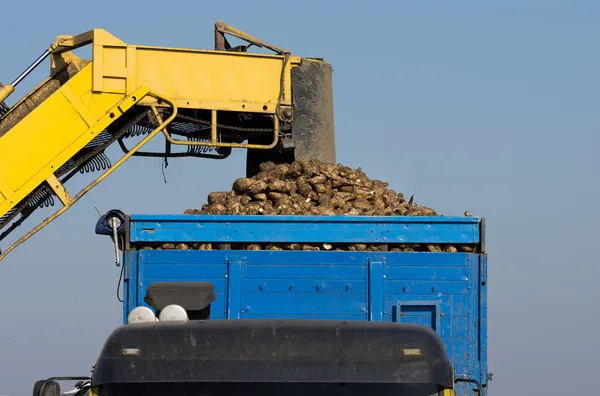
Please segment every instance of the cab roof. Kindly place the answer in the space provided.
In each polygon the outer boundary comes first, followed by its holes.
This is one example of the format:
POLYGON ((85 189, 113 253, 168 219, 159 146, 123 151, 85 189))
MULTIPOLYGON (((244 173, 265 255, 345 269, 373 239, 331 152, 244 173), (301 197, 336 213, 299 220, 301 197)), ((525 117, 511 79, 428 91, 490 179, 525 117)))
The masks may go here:
POLYGON ((121 326, 110 335, 103 348, 94 371, 93 384, 156 382, 295 382, 340 383, 431 383, 446 387, 452 387, 452 369, 442 340, 431 328, 413 324, 352 321, 280 319, 237 319, 231 320, 144 323, 121 326))

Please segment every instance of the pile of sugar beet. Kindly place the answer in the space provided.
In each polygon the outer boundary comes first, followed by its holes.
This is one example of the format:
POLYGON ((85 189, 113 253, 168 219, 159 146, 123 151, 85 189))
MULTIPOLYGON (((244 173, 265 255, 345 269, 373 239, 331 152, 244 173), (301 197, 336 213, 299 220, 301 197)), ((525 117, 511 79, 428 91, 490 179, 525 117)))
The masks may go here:
MULTIPOLYGON (((275 215, 326 215, 393 216, 439 216, 433 209, 414 204, 412 196, 407 202, 403 194, 388 188, 388 183, 369 179, 363 171, 338 164, 323 163, 316 160, 296 161, 291 164, 276 164, 267 162, 260 165, 260 172, 254 177, 236 179, 230 192, 213 192, 208 195, 208 203, 203 205, 201 210, 189 208, 184 214, 275 215)), ((198 249, 202 250, 223 249, 264 250, 309 250, 394 251, 418 251, 441 252, 473 251, 473 246, 394 244, 344 244, 340 246, 329 244, 216 244, 206 243, 184 244, 172 244, 168 243, 157 246, 145 246, 149 249, 198 249)))

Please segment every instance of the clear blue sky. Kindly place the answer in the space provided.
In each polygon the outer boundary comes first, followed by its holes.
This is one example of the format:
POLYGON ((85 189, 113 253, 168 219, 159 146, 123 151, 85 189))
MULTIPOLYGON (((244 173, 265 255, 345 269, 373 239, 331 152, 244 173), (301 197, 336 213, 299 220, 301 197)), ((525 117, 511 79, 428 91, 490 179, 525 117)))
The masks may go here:
MULTIPOLYGON (((100 26, 128 43, 185 47, 212 48, 214 22, 219 19, 302 56, 324 57, 334 65, 335 116, 339 162, 364 169, 373 178, 389 181, 391 188, 416 196, 416 201, 448 215, 461 215, 465 210, 488 219, 489 281, 489 368, 496 376, 491 383, 492 395, 559 395, 590 392, 596 387, 598 343, 598 269, 600 170, 598 126, 600 53, 600 3, 589 1, 440 2, 367 1, 338 3, 323 1, 282 2, 264 1, 195 2, 178 0, 133 2, 109 0, 94 3, 90 12, 86 2, 2 2, 0 81, 9 82, 32 61, 60 34, 75 34, 100 26)), ((108 332, 121 323, 121 307, 115 295, 119 271, 114 265, 110 239, 93 235, 97 213, 116 207, 131 213, 180 213, 190 207, 200 207, 209 191, 229 189, 233 180, 244 174, 244 154, 239 152, 226 162, 171 160, 164 184, 160 160, 136 159, 126 164, 72 209, 0 263, 0 395, 28 395, 35 380, 55 375, 87 375, 108 332)), ((47 71, 47 63, 18 92, 36 85, 47 71)))

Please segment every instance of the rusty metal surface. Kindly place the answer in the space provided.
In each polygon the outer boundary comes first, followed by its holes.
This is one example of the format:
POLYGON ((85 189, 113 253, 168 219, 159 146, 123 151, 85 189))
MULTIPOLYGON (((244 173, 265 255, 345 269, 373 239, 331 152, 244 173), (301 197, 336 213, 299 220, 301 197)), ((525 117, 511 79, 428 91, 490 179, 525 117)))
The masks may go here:
POLYGON ((296 160, 303 160, 316 159, 328 163, 336 163, 332 77, 332 70, 331 65, 325 62, 303 60, 301 65, 292 69, 292 86, 294 106, 294 117, 292 135, 295 147, 294 152, 296 160))
MULTIPOLYGON (((246 163, 246 177, 252 177, 258 173, 260 163, 270 161, 276 163, 291 163, 295 160, 302 160, 317 159, 326 163, 336 163, 333 102, 332 71, 331 65, 325 62, 304 59, 300 65, 294 67, 291 72, 293 103, 293 112, 291 124, 291 139, 293 143, 293 150, 286 150, 279 146, 269 150, 260 150, 248 149, 246 163)), ((265 144, 269 142, 268 137, 264 135, 249 136, 249 142, 255 144, 265 144)), ((283 147, 289 136, 280 136, 283 147)), ((288 135, 290 131, 285 130, 288 135)), ((281 127, 284 129, 286 124, 281 127)))
POLYGON ((58 72, 53 76, 49 78, 17 103, 4 117, 0 118, 0 138, 12 128, 36 108, 40 104, 55 92, 66 82, 90 62, 89 60, 81 60, 76 63, 72 62, 58 72))

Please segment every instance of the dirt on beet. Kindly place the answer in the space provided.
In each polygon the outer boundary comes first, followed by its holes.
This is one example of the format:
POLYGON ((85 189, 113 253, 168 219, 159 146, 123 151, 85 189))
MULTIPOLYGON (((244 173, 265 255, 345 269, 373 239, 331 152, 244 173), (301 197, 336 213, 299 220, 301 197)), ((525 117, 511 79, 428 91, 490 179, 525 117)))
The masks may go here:
POLYGON ((185 214, 269 215, 326 215, 395 216, 437 216, 436 210, 415 204, 410 198, 407 202, 403 194, 388 188, 388 183, 377 180, 371 180, 360 168, 356 169, 338 164, 323 163, 316 160, 308 161, 297 161, 291 164, 276 164, 269 162, 261 164, 259 173, 254 177, 237 179, 233 184, 231 191, 213 192, 208 195, 208 202, 199 209, 188 209, 185 214))
MULTIPOLYGON (((207 201, 200 209, 187 209, 184 214, 213 215, 271 215, 368 216, 439 216, 436 211, 428 207, 417 205, 412 196, 407 201, 403 194, 389 188, 386 182, 371 179, 359 168, 355 169, 339 164, 324 163, 316 160, 296 161, 291 164, 278 164, 267 162, 260 165, 260 172, 254 177, 234 180, 231 191, 212 192, 208 194, 207 201)), ((308 244, 290 243, 286 244, 256 243, 244 244, 180 243, 155 246, 147 245, 146 249, 209 250, 215 249, 254 250, 290 250, 377 251, 434 252, 473 252, 475 247, 466 245, 412 244, 308 244)))

